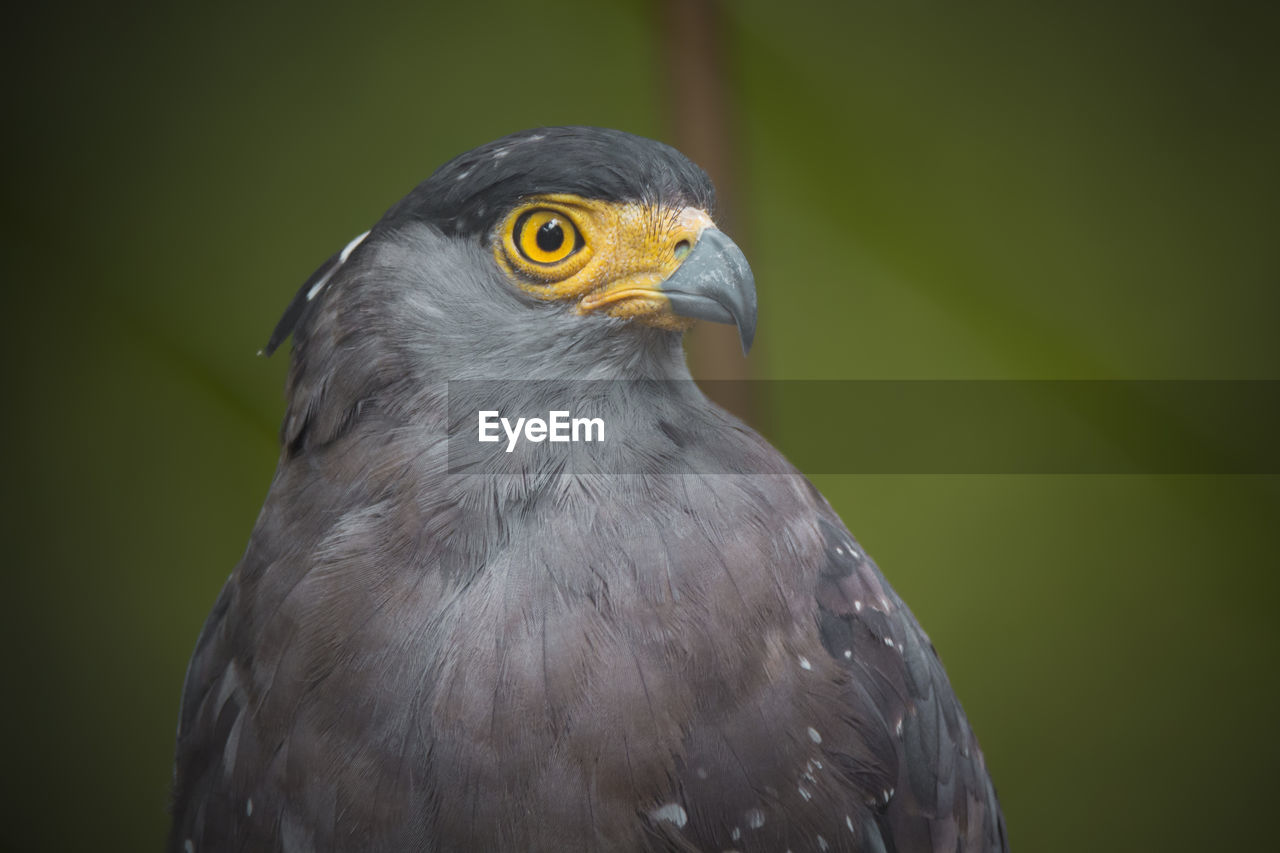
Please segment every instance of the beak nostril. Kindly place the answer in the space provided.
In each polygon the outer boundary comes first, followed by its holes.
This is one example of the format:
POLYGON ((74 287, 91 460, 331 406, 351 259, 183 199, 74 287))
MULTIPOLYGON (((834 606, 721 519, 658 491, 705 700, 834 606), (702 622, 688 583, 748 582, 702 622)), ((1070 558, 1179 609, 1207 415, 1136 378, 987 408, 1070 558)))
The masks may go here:
POLYGON ((689 253, 691 249, 690 241, 686 240, 680 240, 674 247, 674 255, 677 260, 683 260, 689 253))

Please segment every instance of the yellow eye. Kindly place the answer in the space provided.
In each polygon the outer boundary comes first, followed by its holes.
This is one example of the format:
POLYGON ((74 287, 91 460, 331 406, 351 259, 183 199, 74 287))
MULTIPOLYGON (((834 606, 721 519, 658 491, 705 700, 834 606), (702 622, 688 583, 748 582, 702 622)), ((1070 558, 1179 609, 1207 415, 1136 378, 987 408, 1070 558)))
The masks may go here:
POLYGON ((495 260, 519 286, 543 297, 578 274, 592 262, 596 243, 602 239, 603 224, 598 213, 575 197, 545 196, 530 198, 508 213, 495 235, 494 246, 495 260))
POLYGON ((512 230, 512 241, 523 258, 535 264, 556 264, 573 255, 581 246, 582 240, 577 228, 569 217, 558 211, 542 208, 526 211, 517 218, 512 230))

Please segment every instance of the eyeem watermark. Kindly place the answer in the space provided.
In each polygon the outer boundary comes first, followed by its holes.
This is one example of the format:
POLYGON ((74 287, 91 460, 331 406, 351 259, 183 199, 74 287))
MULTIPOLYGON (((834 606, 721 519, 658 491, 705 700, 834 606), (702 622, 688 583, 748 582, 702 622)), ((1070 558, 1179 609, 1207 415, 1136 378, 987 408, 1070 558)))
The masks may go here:
POLYGON ((572 417, 568 410, 555 410, 548 412, 548 418, 517 418, 514 424, 497 410, 480 410, 478 414, 478 442, 500 442, 499 426, 506 439, 506 453, 512 453, 521 437, 530 442, 537 443, 548 441, 555 443, 580 442, 603 442, 605 438, 605 424, 602 418, 572 417))
POLYGON ((448 456, 450 473, 484 475, 643 474, 777 474, 775 454, 742 452, 737 423, 717 414, 704 396, 739 399, 749 392, 763 416, 755 426, 796 468, 807 474, 959 474, 1280 475, 1280 380, 785 380, 738 383, 643 380, 457 380, 448 382, 448 456))

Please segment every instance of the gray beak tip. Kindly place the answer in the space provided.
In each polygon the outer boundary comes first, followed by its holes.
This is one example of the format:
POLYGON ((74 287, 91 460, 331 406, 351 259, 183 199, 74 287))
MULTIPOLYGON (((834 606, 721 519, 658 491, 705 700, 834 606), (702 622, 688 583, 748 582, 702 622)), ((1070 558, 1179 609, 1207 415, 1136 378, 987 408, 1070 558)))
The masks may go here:
POLYGON ((676 315, 734 325, 738 328, 744 356, 748 354, 754 339, 757 315, 757 301, 753 275, 744 255, 736 244, 718 229, 710 228, 703 231, 692 251, 682 264, 661 286, 676 315))

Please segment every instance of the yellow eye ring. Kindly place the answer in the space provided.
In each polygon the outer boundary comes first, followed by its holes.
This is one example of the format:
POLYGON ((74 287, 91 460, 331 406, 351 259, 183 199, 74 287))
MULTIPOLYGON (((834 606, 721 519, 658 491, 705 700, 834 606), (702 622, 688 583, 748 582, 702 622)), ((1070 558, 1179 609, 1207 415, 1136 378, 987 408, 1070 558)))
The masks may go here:
POLYGON ((593 259, 593 236, 599 232, 598 224, 588 211, 579 210, 578 205, 555 198, 534 198, 509 212, 498 232, 495 249, 497 261, 508 273, 518 276, 541 292, 546 286, 565 281, 579 272, 593 259))
POLYGON ((580 232, 572 220, 562 212, 547 208, 537 208, 523 213, 516 219, 511 232, 512 242, 524 260, 541 265, 552 265, 560 263, 578 251, 582 244, 580 232))

